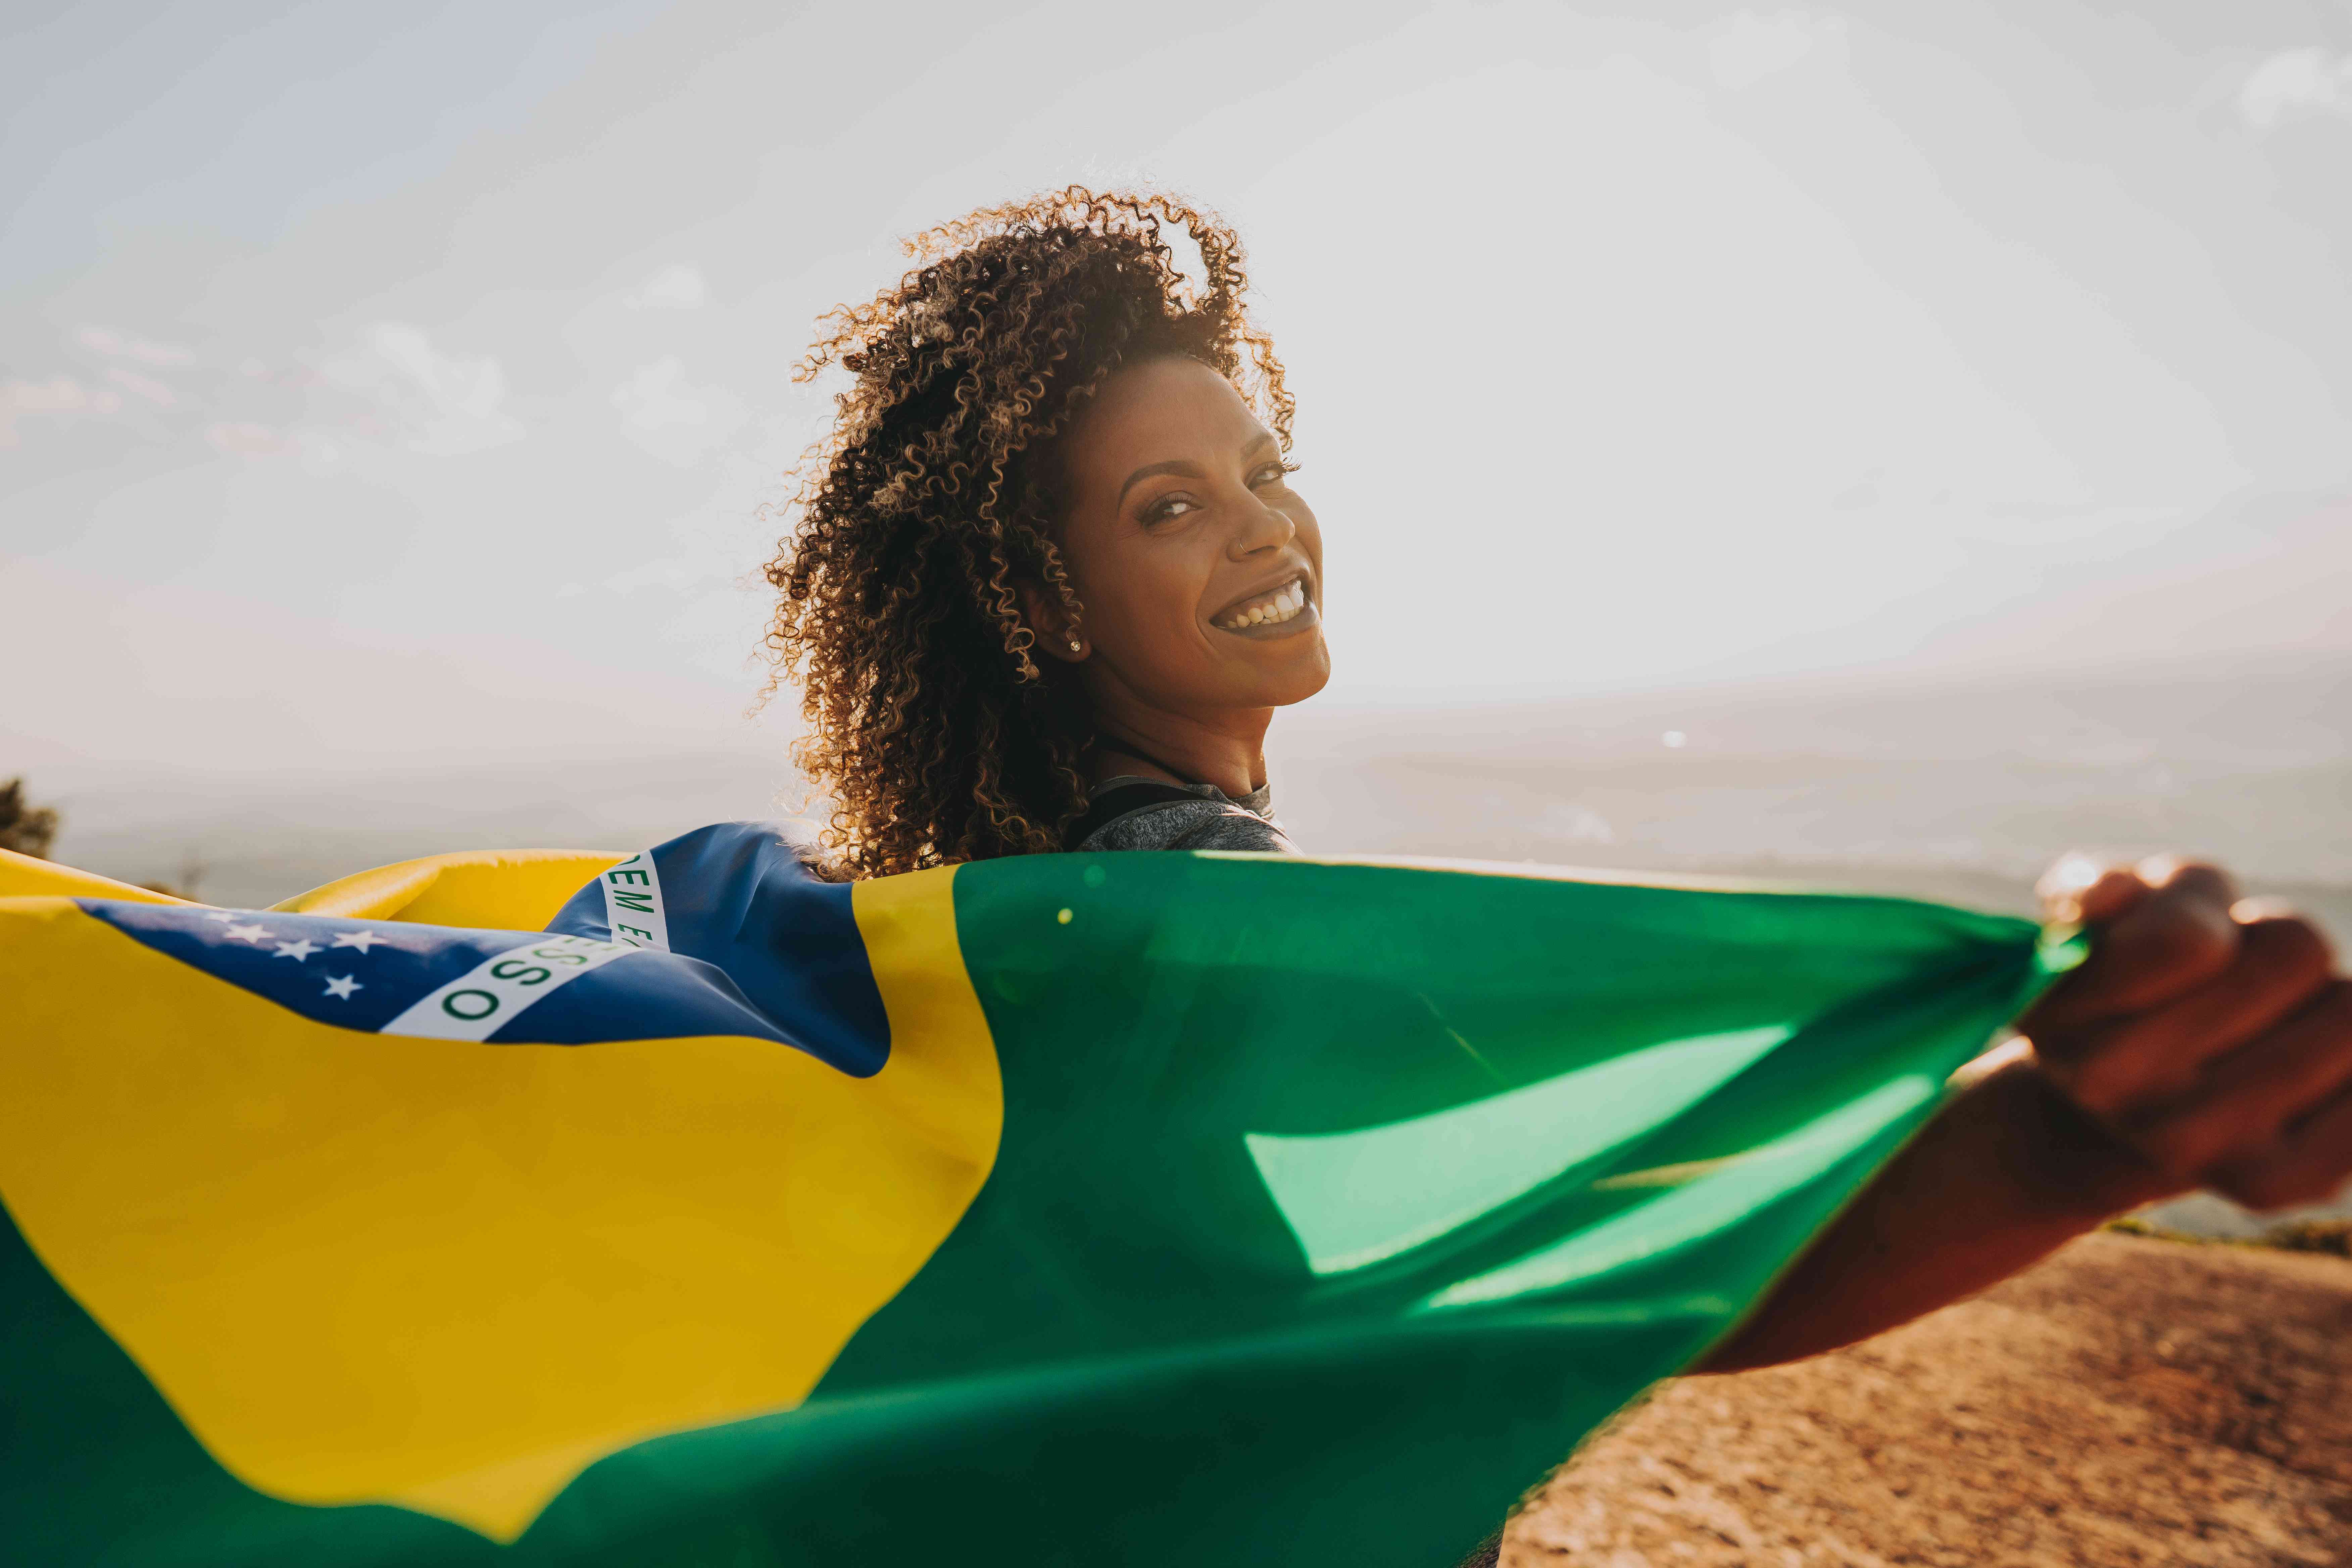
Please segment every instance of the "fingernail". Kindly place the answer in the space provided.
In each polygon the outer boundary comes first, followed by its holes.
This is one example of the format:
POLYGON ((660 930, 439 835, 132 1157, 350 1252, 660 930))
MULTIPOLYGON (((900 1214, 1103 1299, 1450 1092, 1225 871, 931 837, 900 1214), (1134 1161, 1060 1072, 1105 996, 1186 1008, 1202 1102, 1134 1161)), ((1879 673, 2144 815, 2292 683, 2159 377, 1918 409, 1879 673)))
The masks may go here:
POLYGON ((2036 892, 2053 918, 2063 921, 2081 919, 2081 896, 2099 880, 2105 868, 2092 857, 2078 851, 2069 851, 2055 861, 2036 885, 2036 892))

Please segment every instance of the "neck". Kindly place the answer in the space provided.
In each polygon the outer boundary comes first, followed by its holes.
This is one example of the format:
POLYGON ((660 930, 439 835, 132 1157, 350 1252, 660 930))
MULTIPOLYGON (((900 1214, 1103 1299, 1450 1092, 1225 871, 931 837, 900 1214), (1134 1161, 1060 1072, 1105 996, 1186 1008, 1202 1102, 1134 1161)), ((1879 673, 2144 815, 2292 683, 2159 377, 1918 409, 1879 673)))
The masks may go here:
POLYGON ((1092 782, 1129 773, 1213 785, 1235 799, 1263 786, 1266 778, 1263 747, 1273 710, 1237 710, 1209 717, 1164 711, 1133 700, 1105 702, 1097 700, 1096 715, 1097 743, 1092 757, 1092 782))

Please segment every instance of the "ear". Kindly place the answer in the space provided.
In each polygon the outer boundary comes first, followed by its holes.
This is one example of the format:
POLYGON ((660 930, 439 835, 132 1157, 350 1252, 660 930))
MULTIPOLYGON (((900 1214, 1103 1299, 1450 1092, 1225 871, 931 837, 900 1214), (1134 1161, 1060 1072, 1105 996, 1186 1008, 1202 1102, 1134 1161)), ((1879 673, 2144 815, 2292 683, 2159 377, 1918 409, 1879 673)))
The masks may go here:
POLYGON ((1032 631, 1037 649, 1045 655, 1072 665, 1083 661, 1088 651, 1082 628, 1075 624, 1063 599, 1041 583, 1022 579, 1015 584, 1024 622, 1032 631))

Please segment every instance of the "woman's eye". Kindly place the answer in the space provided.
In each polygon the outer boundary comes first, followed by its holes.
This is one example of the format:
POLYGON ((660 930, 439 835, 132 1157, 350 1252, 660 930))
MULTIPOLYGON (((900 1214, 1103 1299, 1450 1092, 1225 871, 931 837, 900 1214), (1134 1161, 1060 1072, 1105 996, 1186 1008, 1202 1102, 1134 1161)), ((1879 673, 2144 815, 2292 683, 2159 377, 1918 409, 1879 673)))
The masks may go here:
POLYGON ((1266 465, 1253 477, 1250 482, 1253 489, 1283 482, 1290 475, 1298 471, 1298 464, 1284 461, 1266 465))
POLYGON ((1141 521, 1148 524, 1171 521, 1189 511, 1199 510, 1198 505, 1188 498, 1172 496, 1155 502, 1144 510, 1141 521))

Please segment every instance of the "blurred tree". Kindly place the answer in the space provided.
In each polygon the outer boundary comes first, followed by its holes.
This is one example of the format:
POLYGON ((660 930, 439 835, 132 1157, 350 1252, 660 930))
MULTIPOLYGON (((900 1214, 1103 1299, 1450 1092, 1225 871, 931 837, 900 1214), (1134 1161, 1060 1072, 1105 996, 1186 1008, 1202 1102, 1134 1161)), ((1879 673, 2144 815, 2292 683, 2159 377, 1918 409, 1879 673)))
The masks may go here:
POLYGON ((25 798, 24 780, 20 777, 0 784, 0 847, 38 858, 46 858, 58 826, 58 815, 54 809, 31 806, 25 798))
POLYGON ((142 888, 179 899, 198 902, 198 888, 206 867, 194 848, 184 853, 181 869, 176 880, 152 880, 139 884, 142 888))

